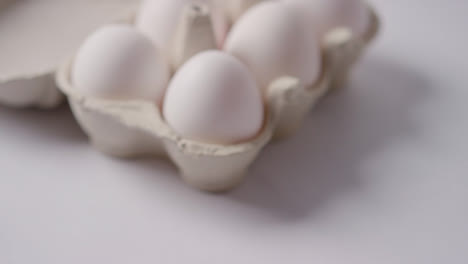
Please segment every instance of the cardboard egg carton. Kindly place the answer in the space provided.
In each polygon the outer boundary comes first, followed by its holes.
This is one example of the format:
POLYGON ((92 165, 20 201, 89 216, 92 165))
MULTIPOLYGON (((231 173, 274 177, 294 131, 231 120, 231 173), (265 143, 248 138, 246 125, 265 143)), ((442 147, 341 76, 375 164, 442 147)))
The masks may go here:
POLYGON ((77 49, 87 35, 100 25, 129 16, 137 6, 138 0, 104 0, 100 1, 88 0, 36 0, 32 1, 12 0, 0 0, 0 104, 15 107, 25 107, 54 108, 64 101, 64 95, 57 89, 54 76, 59 65, 77 49))
MULTIPOLYGON (((336 29, 327 36, 324 43, 323 58, 324 68, 320 79, 314 86, 306 87, 296 78, 286 76, 280 77, 270 85, 267 94, 267 113, 263 128, 256 138, 248 142, 232 145, 216 145, 193 141, 179 136, 168 125, 163 118, 160 110, 154 102, 134 100, 123 101, 107 100, 82 96, 73 86, 70 80, 70 76, 73 58, 66 62, 58 71, 57 82, 61 90, 68 97, 73 113, 95 147, 107 154, 122 158, 131 158, 145 156, 168 157, 179 169, 182 177, 187 183, 201 190, 216 192, 229 190, 235 187, 244 179, 248 167, 270 141, 292 135, 300 126, 307 114, 328 91, 343 84, 352 65, 359 57, 366 46, 375 36, 378 30, 378 19, 371 7, 372 23, 366 35, 361 38, 354 37, 348 29, 336 29)), ((176 65, 180 65, 199 51, 215 48, 215 42, 211 28, 209 11, 197 5, 190 5, 185 11, 177 35, 176 65)))

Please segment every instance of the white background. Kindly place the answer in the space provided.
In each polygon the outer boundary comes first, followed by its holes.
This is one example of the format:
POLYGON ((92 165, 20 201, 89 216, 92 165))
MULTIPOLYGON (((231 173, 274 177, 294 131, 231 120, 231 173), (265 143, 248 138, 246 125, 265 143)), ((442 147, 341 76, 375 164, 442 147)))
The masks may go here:
POLYGON ((468 2, 460 0, 381 0, 373 2, 382 15, 384 26, 380 36, 355 70, 351 85, 327 98, 308 119, 305 125, 293 139, 268 147, 251 169, 248 181, 239 189, 227 195, 211 195, 198 192, 182 185, 173 166, 156 160, 136 161, 114 160, 91 149, 66 106, 58 111, 23 111, 0 108, 0 264, 160 263, 165 264, 258 263, 377 264, 468 264, 468 40, 468 2))

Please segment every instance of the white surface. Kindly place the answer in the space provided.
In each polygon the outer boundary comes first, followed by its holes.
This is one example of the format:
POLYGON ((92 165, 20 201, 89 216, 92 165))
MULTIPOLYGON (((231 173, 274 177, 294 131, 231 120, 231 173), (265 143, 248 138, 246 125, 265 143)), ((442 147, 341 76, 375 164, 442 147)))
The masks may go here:
POLYGON ((468 40, 464 27, 467 23, 468 2, 460 0, 447 1, 441 0, 375 0, 375 4, 384 18, 384 32, 356 69, 351 86, 331 96, 319 106, 296 137, 268 148, 251 170, 249 180, 238 191, 222 196, 203 194, 188 188, 180 182, 171 166, 157 160, 137 161, 123 161, 110 159, 92 150, 73 121, 67 109, 54 112, 15 111, 0 107, 0 264, 160 263, 167 264, 204 263, 244 263, 397 264, 465 264, 468 260, 468 168, 467 111, 468 85, 466 51, 468 40))

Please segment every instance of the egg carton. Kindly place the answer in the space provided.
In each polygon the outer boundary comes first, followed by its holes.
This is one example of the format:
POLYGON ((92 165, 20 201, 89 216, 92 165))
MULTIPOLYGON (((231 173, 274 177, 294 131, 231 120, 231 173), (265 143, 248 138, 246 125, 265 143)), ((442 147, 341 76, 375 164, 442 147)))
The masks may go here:
POLYGON ((125 1, 117 0, 92 1, 74 0, 36 0, 32 1, 10 0, 0 0, 0 90, 0 104, 19 108, 24 107, 53 108, 64 102, 64 96, 56 86, 55 77, 56 70, 63 60, 71 55, 90 32, 103 23, 127 18, 136 7, 138 0, 129 0, 125 1))
MULTIPOLYGON (((323 60, 324 68, 319 81, 314 86, 306 87, 296 78, 285 76, 279 78, 271 84, 266 95, 267 115, 263 128, 256 138, 248 142, 231 145, 208 144, 183 138, 173 131, 164 120, 158 106, 153 102, 134 100, 123 101, 107 100, 83 96, 74 87, 70 80, 73 57, 64 64, 57 73, 57 82, 61 90, 67 96, 73 112, 76 118, 94 146, 104 153, 121 158, 132 158, 146 156, 156 156, 168 158, 177 166, 184 181, 192 186, 204 191, 217 192, 230 190, 242 182, 246 175, 247 168, 254 161, 261 151, 270 141, 290 136, 299 128, 306 115, 327 92, 343 84, 353 63, 358 59, 366 46, 375 36, 378 30, 379 22, 373 9, 369 8, 373 20, 366 36, 357 39, 348 29, 336 29, 327 36, 324 43, 323 60)), ((186 9, 178 30, 178 66, 198 52, 214 48, 215 44, 208 10, 192 5, 186 9)))

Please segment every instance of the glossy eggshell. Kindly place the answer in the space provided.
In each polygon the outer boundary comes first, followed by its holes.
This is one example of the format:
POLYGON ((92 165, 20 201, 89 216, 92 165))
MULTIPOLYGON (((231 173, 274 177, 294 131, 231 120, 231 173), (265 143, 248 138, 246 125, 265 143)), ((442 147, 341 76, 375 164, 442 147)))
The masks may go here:
POLYGON ((315 34, 309 30, 309 28, 291 9, 287 8, 283 2, 262 2, 248 10, 246 14, 235 24, 226 41, 225 50, 237 57, 248 66, 248 67, 255 75, 259 84, 264 90, 276 79, 285 76, 290 76, 298 78, 306 85, 313 85, 317 80, 321 70, 321 57, 319 43, 315 34))
POLYGON ((261 95, 253 77, 246 67, 239 61, 230 55, 219 51, 208 51, 199 54, 189 60, 186 64, 182 66, 173 78, 168 88, 163 109, 163 115, 168 124, 180 135, 186 138, 207 143, 222 144, 231 144, 245 141, 257 136, 263 124, 264 114, 264 108, 261 95))
POLYGON ((153 43, 146 37, 129 26, 123 25, 109 25, 99 29, 88 37, 78 51, 74 61, 71 77, 74 86, 82 95, 110 99, 140 99, 161 102, 169 77, 169 68, 153 43))

